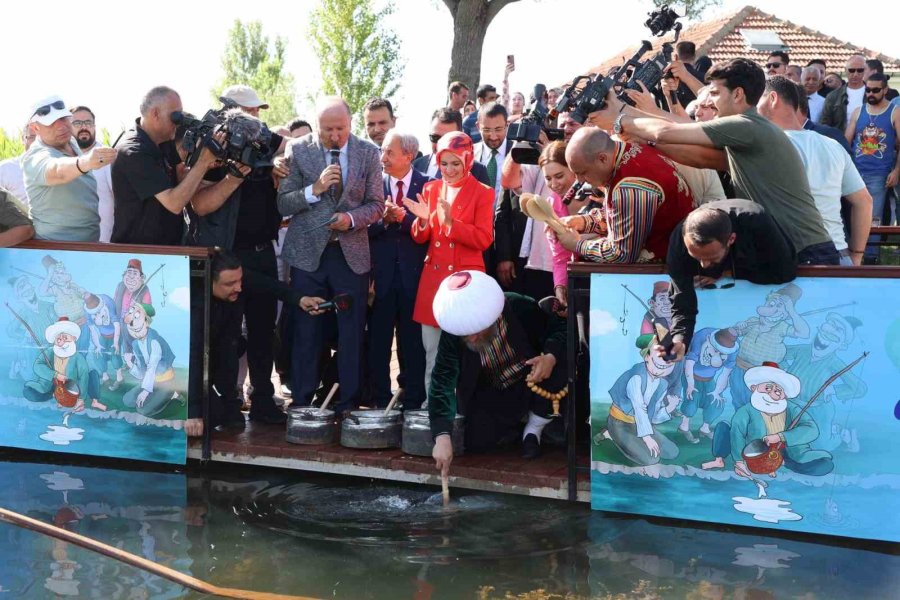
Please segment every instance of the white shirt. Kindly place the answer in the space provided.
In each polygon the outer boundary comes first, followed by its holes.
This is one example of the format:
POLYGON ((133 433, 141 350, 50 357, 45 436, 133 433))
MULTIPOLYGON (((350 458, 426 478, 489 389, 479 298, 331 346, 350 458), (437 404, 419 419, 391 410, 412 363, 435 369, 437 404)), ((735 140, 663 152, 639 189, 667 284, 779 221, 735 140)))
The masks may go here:
MULTIPOLYGON (((111 165, 107 164, 101 168, 93 171, 97 184, 97 191, 99 200, 98 211, 100 218, 100 243, 109 243, 113 229, 114 221, 114 198, 111 181, 111 165)), ((87 153, 94 147, 102 147, 104 146, 96 141, 93 147, 82 151, 87 153)))
POLYGON ((398 182, 402 182, 402 197, 407 197, 412 177, 412 168, 410 168, 404 177, 399 180, 389 175, 389 184, 391 192, 389 200, 395 203, 398 193, 398 182))
MULTIPOLYGON (((529 258, 525 266, 532 269, 553 272, 553 259, 551 250, 545 234, 546 227, 545 223, 536 223, 532 218, 527 219, 519 254, 519 258, 529 258)), ((551 192, 547 186, 542 170, 536 165, 526 165, 520 165, 521 173, 521 189, 523 193, 533 193, 545 199, 549 197, 551 192)))
POLYGON ((653 434, 652 418, 649 414, 649 405, 660 383, 659 379, 648 375, 646 388, 642 390, 642 380, 640 376, 636 375, 629 380, 626 388, 626 392, 628 397, 632 403, 636 427, 636 436, 641 437, 653 434))
POLYGON ((439 170, 439 167, 437 163, 436 154, 432 154, 430 158, 429 164, 426 173, 430 178, 436 178, 439 170))
POLYGON ((819 93, 814 93, 808 96, 809 112, 809 118, 814 122, 818 122, 824 107, 825 99, 819 93))
POLYGON ((848 105, 847 103, 847 121, 849 121, 854 111, 862 106, 864 98, 865 85, 857 89, 851 89, 848 85, 847 90, 848 105))
POLYGON ((810 130, 784 130, 786 134, 797 149, 805 166, 810 189, 815 201, 816 206, 822 216, 825 227, 838 251, 848 248, 840 212, 841 207, 840 198, 864 189, 865 185, 849 155, 838 142, 810 130))
MULTIPOLYGON (((506 156, 506 139, 504 138, 496 152, 496 167, 495 195, 494 208, 496 209, 497 202, 502 193, 502 186, 501 182, 502 176, 502 166, 506 156)), ((486 168, 491 159, 492 151, 484 142, 479 142, 475 147, 475 160, 482 163, 486 168)))
POLYGON ((15 196, 28 208, 29 202, 24 181, 24 177, 21 165, 21 156, 17 156, 6 159, 0 162, 0 187, 11 193, 15 196))
POLYGON ((689 166, 674 162, 675 167, 685 180, 692 193, 694 208, 698 207, 706 203, 721 200, 725 200, 726 196, 717 172, 711 169, 702 169, 689 166))

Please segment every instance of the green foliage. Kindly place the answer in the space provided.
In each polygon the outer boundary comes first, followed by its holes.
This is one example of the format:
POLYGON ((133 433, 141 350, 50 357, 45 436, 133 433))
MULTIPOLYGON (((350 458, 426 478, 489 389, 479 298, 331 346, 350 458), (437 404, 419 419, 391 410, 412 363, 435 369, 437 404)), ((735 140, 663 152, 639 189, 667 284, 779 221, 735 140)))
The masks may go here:
POLYGON ((394 5, 390 0, 380 12, 374 12, 372 0, 320 0, 319 6, 311 13, 309 34, 315 54, 318 58, 323 80, 320 93, 324 95, 339 95, 346 101, 354 115, 360 115, 365 102, 373 97, 391 98, 398 90, 404 67, 400 52, 401 43, 397 34, 382 27, 386 18, 394 12, 394 5))
POLYGON ((243 84, 252 87, 270 108, 261 112, 260 117, 271 126, 284 124, 296 116, 295 107, 295 85, 293 76, 284 69, 285 40, 278 36, 272 41, 262 33, 262 25, 258 20, 246 23, 236 19, 231 29, 221 61, 223 73, 223 78, 211 91, 214 107, 219 105, 218 99, 224 89, 230 85, 243 84))
POLYGON ((24 145, 20 131, 15 136, 11 136, 6 133, 7 132, 0 127, 0 160, 4 160, 22 154, 24 151, 24 145))
POLYGON ((656 8, 666 4, 670 5, 675 11, 691 19, 698 19, 702 18, 704 10, 709 7, 721 5, 722 0, 683 0, 679 1, 659 0, 652 0, 656 8))

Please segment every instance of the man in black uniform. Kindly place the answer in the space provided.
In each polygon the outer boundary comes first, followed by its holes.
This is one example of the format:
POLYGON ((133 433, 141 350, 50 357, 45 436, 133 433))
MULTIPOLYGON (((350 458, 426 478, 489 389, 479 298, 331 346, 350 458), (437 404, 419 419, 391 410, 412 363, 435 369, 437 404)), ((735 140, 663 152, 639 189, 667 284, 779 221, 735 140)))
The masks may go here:
MULTIPOLYGON (((192 203, 197 220, 193 243, 200 246, 215 246, 232 251, 247 273, 252 272, 277 281, 278 273, 274 244, 282 220, 276 205, 278 181, 288 172, 280 162, 270 173, 268 169, 256 169, 249 173, 227 197, 202 203, 192 203)), ((252 388, 250 420, 277 425, 286 421, 286 415, 274 403, 274 387, 271 381, 274 358, 274 339, 278 297, 269 289, 248 285, 245 290, 244 315, 247 327, 247 359, 252 388)), ((256 119, 260 109, 268 108, 252 88, 241 85, 227 87, 221 98, 236 103, 246 115, 246 119, 256 119)), ((275 154, 284 146, 283 136, 272 133, 269 149, 275 154)))

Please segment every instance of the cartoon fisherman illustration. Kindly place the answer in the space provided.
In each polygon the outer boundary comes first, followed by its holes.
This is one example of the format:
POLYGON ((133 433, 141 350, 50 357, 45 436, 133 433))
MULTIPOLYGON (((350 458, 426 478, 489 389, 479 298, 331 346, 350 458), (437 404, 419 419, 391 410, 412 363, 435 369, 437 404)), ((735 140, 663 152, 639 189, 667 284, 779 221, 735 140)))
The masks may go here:
POLYGON ((645 313, 641 326, 640 333, 642 335, 655 333, 654 324, 654 320, 660 321, 667 329, 671 327, 672 311, 672 305, 668 294, 669 284, 667 281, 657 281, 653 286, 652 297, 646 302, 650 310, 645 313))
POLYGON ((152 417, 162 412, 173 401, 178 401, 184 404, 185 400, 178 395, 173 366, 175 356, 166 340, 155 330, 149 327, 156 313, 152 305, 133 301, 123 319, 131 338, 130 349, 124 356, 125 362, 133 376, 139 380, 139 384, 124 394, 123 402, 126 406, 133 407, 141 414, 152 417))
MULTIPOLYGON (((47 272, 46 276, 40 285, 38 292, 40 296, 54 299, 54 310, 57 316, 66 318, 80 327, 86 323, 86 319, 83 306, 83 298, 85 290, 73 282, 71 274, 67 271, 63 263, 46 254, 41 261, 47 272)), ((79 349, 84 350, 80 344, 79 349)), ((86 343, 86 339, 81 343, 86 343)))
MULTIPOLYGON (((809 401, 812 392, 820 388, 833 374, 846 368, 846 362, 837 355, 838 351, 846 350, 854 340, 855 332, 862 324, 859 319, 832 312, 827 314, 825 322, 820 325, 811 344, 787 346, 787 351, 783 361, 786 370, 804 382, 804 389, 796 400, 803 405, 809 401)), ((836 409, 834 399, 845 403, 850 400, 864 397, 868 390, 866 383, 848 370, 814 402, 809 409, 810 415, 820 428, 820 436, 813 442, 812 447, 832 451, 844 443, 852 452, 859 449, 856 429, 845 429, 835 421, 836 409)))
POLYGON ((135 301, 150 305, 153 303, 149 289, 145 285, 146 280, 142 268, 142 262, 138 259, 132 257, 128 262, 121 281, 117 286, 115 293, 115 308, 117 314, 124 317, 133 302, 135 301))
MULTIPOLYGON (((16 310, 25 323, 34 331, 42 332, 58 319, 51 303, 41 300, 27 276, 23 275, 9 279, 9 284, 13 288, 16 300, 16 310)), ((10 366, 9 377, 13 378, 30 376, 32 366, 39 355, 39 347, 31 337, 22 322, 17 319, 12 319, 9 324, 7 332, 12 341, 11 345, 16 348, 16 356, 10 366)))
POLYGON ((797 312, 795 306, 802 294, 802 290, 794 284, 789 284, 768 294, 765 303, 757 308, 757 316, 746 320, 731 329, 741 339, 734 368, 731 374, 730 386, 733 406, 736 410, 747 404, 751 395, 743 384, 744 375, 748 369, 759 366, 766 361, 780 363, 786 354, 785 337, 809 339, 810 331, 808 324, 797 312))
POLYGON ((610 439, 629 460, 641 466, 657 464, 663 459, 671 460, 678 456, 678 447, 663 434, 655 430, 654 425, 667 421, 680 400, 677 396, 668 395, 665 379, 674 370, 674 365, 653 354, 650 349, 659 342, 655 335, 641 335, 636 341, 642 360, 621 375, 609 390, 612 402, 607 422, 607 429, 601 435, 603 439, 610 439))
POLYGON ((61 407, 70 408, 77 412, 84 409, 83 397, 88 395, 90 373, 87 362, 83 355, 77 352, 76 344, 81 334, 81 328, 66 317, 60 317, 58 321, 46 328, 44 335, 47 342, 52 348, 52 358, 42 350, 41 355, 34 363, 34 379, 25 383, 23 394, 26 399, 33 402, 44 402, 55 396, 61 407))
POLYGON ((104 294, 98 296, 90 293, 85 295, 84 306, 89 319, 86 327, 90 344, 87 356, 90 368, 100 374, 101 385, 110 381, 110 370, 115 371, 115 380, 109 387, 113 392, 120 386, 124 379, 123 372, 123 362, 121 358, 122 326, 112 298, 104 294))
POLYGON ((702 410, 703 422, 699 430, 700 435, 712 440, 713 434, 710 428, 723 412, 725 399, 722 394, 728 387, 731 373, 734 368, 738 349, 737 339, 733 331, 726 329, 705 328, 697 331, 692 340, 684 361, 684 400, 681 405, 682 421, 678 428, 680 433, 691 443, 698 443, 699 439, 690 431, 690 422, 698 408, 702 410))
POLYGON ((832 456, 829 452, 813 449, 809 446, 819 435, 819 429, 803 406, 794 401, 801 393, 801 382, 797 377, 781 369, 776 363, 766 362, 761 366, 749 368, 743 375, 743 385, 750 391, 750 402, 737 410, 729 423, 721 422, 716 425, 712 445, 715 459, 702 465, 704 469, 725 468, 725 457, 731 456, 736 474, 742 477, 753 477, 742 454, 751 442, 762 441, 767 447, 766 454, 776 448, 783 455, 783 465, 788 469, 801 474, 820 476, 830 473, 834 467, 832 456))

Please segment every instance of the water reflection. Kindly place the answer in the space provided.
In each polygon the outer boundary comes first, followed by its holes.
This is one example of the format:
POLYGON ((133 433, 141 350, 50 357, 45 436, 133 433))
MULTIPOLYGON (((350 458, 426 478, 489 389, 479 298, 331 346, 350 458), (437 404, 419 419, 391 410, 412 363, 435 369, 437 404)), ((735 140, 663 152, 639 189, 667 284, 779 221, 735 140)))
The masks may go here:
MULTIPOLYGON (((879 546, 876 552, 809 541, 716 529, 653 524, 641 519, 606 516, 560 502, 457 491, 450 511, 431 501, 431 489, 322 476, 231 469, 210 476, 153 473, 42 464, 0 463, 4 485, 0 489, 0 505, 104 542, 218 585, 327 598, 380 599, 500 598, 557 599, 721 599, 798 598, 809 599, 900 598, 900 546, 879 546)), ((179 586, 99 555, 0 523, 0 598, 50 598, 143 599, 200 598, 179 586)))

